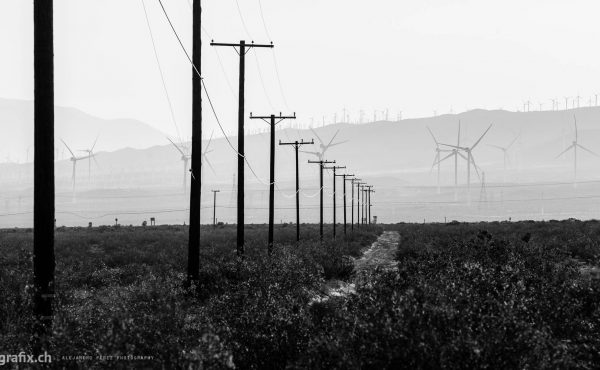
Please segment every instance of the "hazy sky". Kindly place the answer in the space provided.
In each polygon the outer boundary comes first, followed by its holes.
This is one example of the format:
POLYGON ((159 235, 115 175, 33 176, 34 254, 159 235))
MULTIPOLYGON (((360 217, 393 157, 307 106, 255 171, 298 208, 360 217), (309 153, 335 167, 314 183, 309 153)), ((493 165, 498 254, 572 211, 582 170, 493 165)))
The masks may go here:
MULTIPOLYGON (((600 50, 597 45, 600 38, 600 2, 591 0, 507 0, 499 1, 477 0, 261 0, 266 25, 276 50, 260 49, 247 55, 247 113, 297 112, 304 124, 312 117, 319 122, 324 114, 329 123, 337 110, 339 118, 345 106, 355 118, 361 108, 371 118, 373 109, 390 109, 390 119, 401 109, 404 117, 424 116, 474 108, 503 108, 514 110, 529 98, 538 110, 539 101, 549 108, 551 98, 559 98, 564 106, 564 96, 582 95, 582 105, 587 105, 589 97, 600 92, 600 50), (284 95, 280 91, 274 61, 278 64, 284 95)), ((140 0, 55 0, 56 104, 75 107, 101 117, 111 118, 120 117, 141 119, 172 135, 176 134, 158 72, 140 0)), ((32 1, 2 0, 0 4, 0 49, 0 97, 26 99, 33 98, 33 48, 32 1)), ((191 68, 162 14, 158 0, 145 0, 179 128, 183 137, 191 134, 191 68)), ((238 0, 246 27, 242 25, 235 0, 204 0, 203 5, 203 26, 215 41, 232 42, 244 39, 265 42, 271 41, 263 25, 258 0, 238 0)), ((219 115, 228 133, 236 129, 238 57, 233 49, 222 48, 217 51, 209 45, 209 36, 204 33, 202 72, 219 115)), ((187 0, 162 0, 187 48, 191 49, 191 10, 187 0)), ((205 104, 205 129, 209 132, 218 126, 205 104)), ((247 127, 256 127, 265 123, 248 121, 247 127)))

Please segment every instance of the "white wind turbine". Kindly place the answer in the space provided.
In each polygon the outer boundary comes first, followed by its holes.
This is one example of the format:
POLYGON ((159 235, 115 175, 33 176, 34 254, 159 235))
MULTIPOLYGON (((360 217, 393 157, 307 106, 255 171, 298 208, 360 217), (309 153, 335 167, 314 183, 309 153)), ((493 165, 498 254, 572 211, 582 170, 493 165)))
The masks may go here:
POLYGON ((574 174, 573 185, 576 186, 577 176, 577 149, 579 148, 590 153, 598 158, 598 154, 597 154, 581 145, 578 141, 578 130, 576 117, 574 115, 575 138, 571 145, 557 156, 555 159, 559 158, 561 156, 573 148, 574 156, 574 174))
POLYGON ((488 145, 502 151, 503 153, 503 181, 505 184, 506 180, 506 176, 507 164, 510 162, 509 157, 509 150, 515 143, 518 139, 520 135, 517 135, 506 147, 490 144, 488 145))
POLYGON ((98 163, 95 158, 95 154, 93 152, 99 136, 97 136, 91 148, 89 149, 80 150, 78 151, 87 153, 88 165, 88 182, 91 178, 91 159, 93 158, 97 165, 98 163))
POLYGON ((440 143, 442 145, 449 147, 453 147, 450 154, 443 158, 438 161, 441 162, 454 156, 455 182, 455 199, 457 194, 456 193, 458 186, 458 158, 459 156, 466 160, 468 159, 456 148, 460 147, 461 127, 461 123, 459 120, 458 125, 458 131, 457 142, 456 146, 440 143))
MULTIPOLYGON (((72 177, 73 192, 73 196, 75 195, 76 185, 76 167, 77 161, 90 158, 90 155, 86 156, 77 157, 64 140, 61 139, 62 142, 71 154, 71 156, 70 160, 73 164, 72 177)), ((92 150, 90 150, 91 154, 92 150)))
POLYGON ((449 149, 442 149, 440 148, 440 144, 435 137, 433 133, 429 127, 427 127, 428 130, 430 134, 436 145, 436 150, 435 148, 436 153, 434 161, 430 171, 432 171, 435 166, 437 165, 437 193, 440 194, 440 183, 441 161, 441 153, 453 152, 453 150, 449 149))
POLYGON ((315 152, 307 151, 301 151, 299 152, 315 155, 319 160, 323 160, 325 158, 325 154, 329 148, 346 143, 350 140, 343 141, 334 143, 335 139, 341 130, 337 130, 336 132, 329 142, 329 143, 325 144, 325 143, 316 132, 316 131, 311 128, 311 130, 317 138, 319 142, 319 151, 313 151, 315 152))
POLYGON ((186 194, 187 184, 187 174, 189 169, 188 164, 191 157, 191 156, 187 147, 182 143, 180 143, 180 145, 175 144, 170 138, 167 138, 171 143, 181 154, 181 159, 183 163, 184 166, 183 171, 184 169, 183 178, 183 190, 184 194, 186 194))
POLYGON ((471 178, 471 164, 475 170, 478 177, 480 178, 478 168, 475 162, 472 152, 477 146, 492 127, 494 125, 490 125, 488 128, 473 145, 469 146, 471 147, 466 146, 442 144, 443 145, 454 148, 461 151, 465 152, 467 156, 466 161, 467 159, 467 183, 468 189, 470 192, 471 178))

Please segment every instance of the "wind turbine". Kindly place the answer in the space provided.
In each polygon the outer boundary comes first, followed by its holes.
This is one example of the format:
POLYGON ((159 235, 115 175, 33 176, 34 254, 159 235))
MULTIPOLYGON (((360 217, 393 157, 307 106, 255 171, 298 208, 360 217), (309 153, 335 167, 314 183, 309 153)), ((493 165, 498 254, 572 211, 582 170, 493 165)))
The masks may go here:
POLYGON ((89 157, 87 156, 77 157, 63 139, 61 139, 62 142, 71 154, 70 162, 71 161, 73 165, 72 175, 73 191, 73 196, 75 195, 76 183, 76 167, 77 161, 81 160, 86 159, 89 157))
POLYGON ((301 151, 301 152, 310 154, 314 155, 319 159, 317 160, 322 160, 325 156, 326 151, 330 148, 334 146, 340 145, 345 143, 349 141, 347 140, 341 142, 333 143, 340 130, 337 130, 335 134, 329 142, 329 143, 325 145, 324 142, 319 136, 316 132, 316 131, 311 128, 311 130, 315 136, 316 136, 320 143, 319 146, 320 150, 316 152, 305 151, 301 151))
POLYGON ((453 152, 453 150, 449 149, 442 149, 440 148, 440 144, 435 137, 433 133, 429 127, 427 127, 428 130, 430 134, 436 145, 436 154, 433 165, 432 166, 430 172, 437 164, 437 193, 440 194, 440 182, 441 162, 441 153, 449 152, 453 152))
POLYGON ((592 154, 593 155, 598 157, 598 155, 590 150, 579 144, 578 139, 578 130, 576 117, 574 114, 575 137, 575 139, 570 146, 558 155, 555 159, 559 158, 561 156, 573 148, 574 156, 574 176, 573 185, 576 186, 577 176, 577 149, 579 148, 592 154))
POLYGON ((443 145, 451 147, 464 152, 467 154, 467 182, 468 190, 470 190, 471 178, 471 164, 475 170, 478 177, 480 178, 478 168, 475 162, 472 152, 477 146, 492 127, 492 125, 490 125, 487 130, 483 133, 475 143, 469 147, 468 145, 463 147, 459 145, 455 146, 454 145, 442 144, 443 145))
POLYGON ((93 157, 97 165, 98 164, 95 158, 93 151, 97 142, 99 136, 97 136, 91 148, 89 149, 79 150, 80 152, 84 152, 88 154, 86 158, 79 158, 82 159, 88 158, 88 182, 91 178, 91 160, 93 157))
POLYGON ((519 137, 521 135, 517 135, 506 147, 490 144, 488 145, 502 151, 503 153, 503 182, 506 182, 506 176, 507 162, 510 162, 508 153, 509 149, 513 146, 519 137))
POLYGON ((171 139, 167 137, 167 138, 175 148, 179 151, 181 155, 181 159, 183 162, 184 166, 183 187, 184 194, 186 194, 187 185, 187 181, 188 163, 191 157, 189 153, 188 148, 181 143, 180 145, 175 144, 171 139))
POLYGON ((458 185, 458 158, 459 156, 466 160, 468 159, 456 148, 460 147, 461 127, 461 123, 459 119, 458 126, 458 131, 457 142, 456 146, 453 146, 441 143, 439 144, 441 145, 453 147, 450 154, 438 161, 441 162, 454 156, 455 178, 455 199, 456 197, 456 193, 458 185))

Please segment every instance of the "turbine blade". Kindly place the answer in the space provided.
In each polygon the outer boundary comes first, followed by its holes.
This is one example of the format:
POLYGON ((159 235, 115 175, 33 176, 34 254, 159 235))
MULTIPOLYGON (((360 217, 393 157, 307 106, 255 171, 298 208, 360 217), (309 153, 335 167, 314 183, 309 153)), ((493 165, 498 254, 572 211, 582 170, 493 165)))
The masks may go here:
POLYGON ((321 143, 322 144, 324 144, 323 140, 322 140, 313 128, 311 127, 310 129, 317 138, 321 143))
POLYGON ((504 148, 500 146, 491 144, 488 144, 488 146, 504 151, 508 148, 504 148))
POLYGON ((65 143, 63 139, 61 139, 61 140, 65 146, 69 151, 74 158, 75 156, 75 154, 73 152, 66 143, 65 143))
POLYGON ((211 133, 211 135, 207 144, 204 152, 205 154, 208 153, 208 150, 210 146, 213 136, 214 132, 214 129, 211 133))
POLYGON ((171 139, 167 137, 167 138, 178 151, 184 156, 186 155, 178 145, 174 143, 171 139))
POLYGON ((434 158, 433 164, 432 165, 430 169, 430 175, 435 167, 435 166, 441 162, 439 152, 438 152, 434 158))
POLYGON ((301 150, 298 151, 303 153, 310 154, 317 156, 317 157, 320 156, 321 153, 319 152, 313 152, 301 150))
POLYGON ((489 131, 492 127, 493 125, 491 124, 488 128, 475 143, 471 146, 471 150, 475 148, 481 141, 484 137, 489 131))
POLYGON ((573 144, 570 146, 554 158, 556 159, 558 158, 574 147, 574 144, 573 144))
POLYGON ((430 128, 427 125, 427 130, 428 130, 432 138, 436 144, 437 145, 439 146, 439 144, 430 128))
POLYGON ((468 161, 468 158, 462 153, 457 151, 456 153, 465 160, 468 161))
POLYGON ((458 146, 448 144, 440 143, 440 145, 453 148, 461 150, 464 149, 458 146))
POLYGON ((510 149, 513 146, 520 136, 520 134, 516 136, 512 141, 506 148, 506 150, 510 149))
POLYGON ((339 145, 349 142, 349 140, 346 140, 344 141, 332 144, 331 144, 327 147, 329 148, 339 145))
POLYGON ((579 144, 577 144, 578 147, 588 152, 593 155, 598 157, 599 155, 592 151, 579 144))
POLYGON ((98 134, 90 150, 90 152, 93 151, 98 140, 99 136, 99 134, 98 134))
POLYGON ((439 160, 440 163, 446 160, 447 159, 451 158, 454 154, 454 151, 452 151, 452 153, 439 160))
POLYGON ((479 173, 478 167, 476 163, 472 154, 471 155, 471 162, 473 165, 478 178, 479 179, 481 180, 481 177, 479 173))
POLYGON ((340 130, 338 129, 330 141, 327 145, 326 147, 330 147, 332 144, 334 140, 338 134, 340 130))
POLYGON ((101 167, 98 162, 95 155, 92 155, 92 157, 94 161, 98 167, 101 167))
POLYGON ((207 163, 208 165, 214 174, 216 175, 216 172, 214 168, 208 159, 209 158, 205 158, 206 165, 207 163))

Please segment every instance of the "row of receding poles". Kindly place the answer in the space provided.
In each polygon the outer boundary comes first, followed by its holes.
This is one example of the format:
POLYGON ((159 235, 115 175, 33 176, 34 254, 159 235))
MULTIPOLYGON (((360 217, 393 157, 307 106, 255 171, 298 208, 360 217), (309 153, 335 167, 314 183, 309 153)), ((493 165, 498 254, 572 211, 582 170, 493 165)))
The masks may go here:
MULTIPOLYGON (((34 313, 36 317, 35 330, 39 339, 51 329, 53 312, 55 256, 54 251, 55 190, 54 167, 54 70, 53 43, 53 0, 34 0, 34 232, 34 250, 33 259, 34 281, 34 313)), ((198 281, 199 274, 201 172, 202 105, 201 94, 202 87, 201 72, 201 0, 193 0, 192 93, 192 140, 190 202, 190 218, 187 273, 189 282, 198 281)), ((212 46, 224 46, 233 47, 240 56, 238 123, 238 188, 237 221, 237 255, 244 255, 244 169, 245 165, 244 138, 244 101, 245 55, 252 47, 273 48, 273 44, 266 45, 246 44, 243 40, 238 44, 211 43, 212 46)), ((292 119, 296 117, 283 117, 269 116, 271 127, 271 164, 269 220, 269 250, 273 246, 274 176, 274 161, 275 151, 274 136, 275 120, 292 119)), ((297 238, 299 241, 299 198, 298 147, 310 143, 303 141, 290 143, 280 143, 280 145, 293 145, 296 150, 296 194, 297 238)), ((336 162, 322 161, 317 162, 320 166, 320 224, 321 240, 323 236, 323 165, 336 162)), ((364 216, 368 209, 368 220, 370 224, 370 194, 375 191, 352 178, 352 185, 357 185, 358 197, 361 191, 368 189, 368 207, 363 205, 363 216, 362 223, 366 223, 364 216)), ((216 195, 218 191, 214 191, 213 224, 216 224, 216 195)), ((354 218, 354 186, 352 186, 352 218, 354 218)), ((338 175, 344 177, 344 191, 346 182, 353 175, 338 175)), ((344 206, 344 231, 346 231, 346 207, 344 206)), ((357 206, 357 214, 360 219, 359 200, 357 206)), ((267 119, 267 117, 250 117, 255 118, 267 119)), ((334 218, 334 234, 336 222, 334 218)), ((39 347, 34 349, 39 352, 39 347)))

